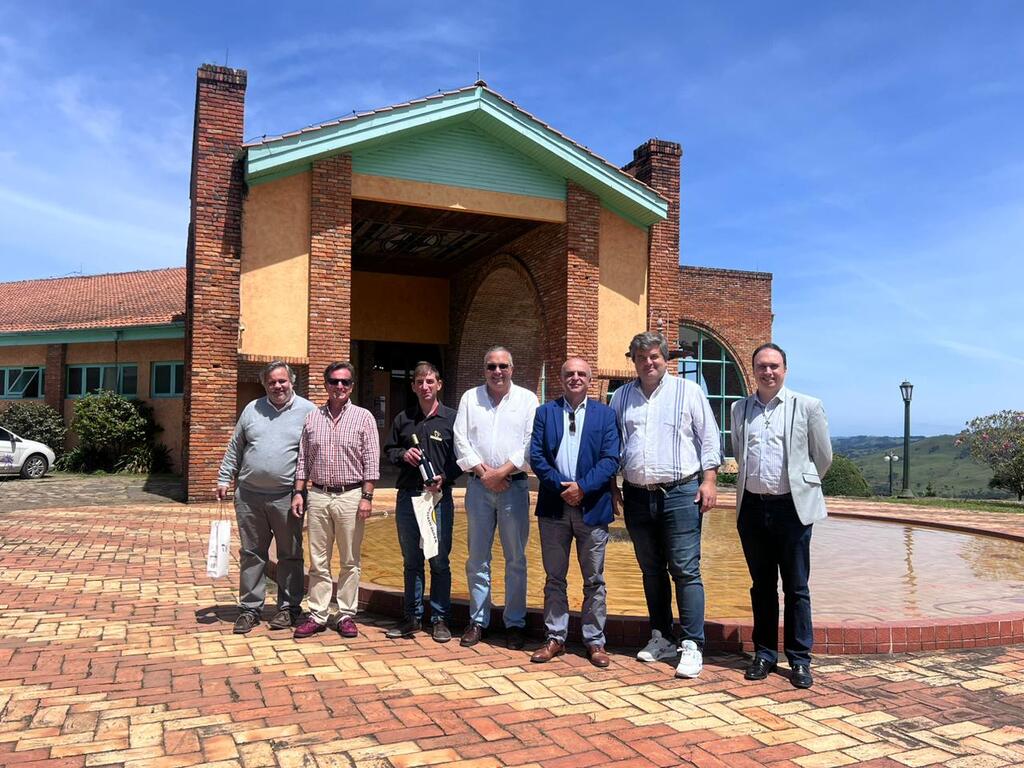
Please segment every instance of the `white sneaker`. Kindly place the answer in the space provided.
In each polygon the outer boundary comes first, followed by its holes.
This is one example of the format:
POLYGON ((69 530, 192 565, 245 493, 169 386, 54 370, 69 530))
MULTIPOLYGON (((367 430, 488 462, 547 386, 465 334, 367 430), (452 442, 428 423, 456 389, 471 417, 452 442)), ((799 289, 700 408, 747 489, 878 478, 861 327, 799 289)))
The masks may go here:
POLYGON ((700 674, 702 670, 702 653, 693 640, 684 640, 680 647, 680 659, 675 672, 676 677, 683 678, 697 678, 700 674))
POLYGON ((636 657, 639 661, 650 663, 663 660, 674 659, 678 653, 678 649, 674 643, 668 639, 664 638, 659 630, 652 630, 651 638, 645 647, 637 653, 636 657))

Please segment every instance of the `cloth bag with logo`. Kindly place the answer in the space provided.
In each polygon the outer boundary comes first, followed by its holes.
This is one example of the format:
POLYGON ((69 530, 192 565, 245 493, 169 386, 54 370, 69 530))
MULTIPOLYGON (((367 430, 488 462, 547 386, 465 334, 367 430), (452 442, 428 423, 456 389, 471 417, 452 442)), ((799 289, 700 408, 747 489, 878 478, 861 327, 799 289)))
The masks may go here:
POLYGON ((441 497, 441 493, 432 493, 425 490, 420 497, 413 497, 413 509, 421 536, 421 546, 425 560, 438 555, 439 545, 435 507, 441 497))
POLYGON ((229 550, 231 537, 231 522, 227 519, 211 520, 207 559, 207 576, 214 579, 222 578, 228 575, 229 550))

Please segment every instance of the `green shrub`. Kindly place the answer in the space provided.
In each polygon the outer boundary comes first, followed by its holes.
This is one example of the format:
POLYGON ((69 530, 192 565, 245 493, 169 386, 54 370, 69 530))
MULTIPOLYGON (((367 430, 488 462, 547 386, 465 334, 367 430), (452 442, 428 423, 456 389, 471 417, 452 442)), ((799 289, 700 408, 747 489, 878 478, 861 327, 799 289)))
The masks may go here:
POLYGON ((719 472, 717 476, 717 484, 725 486, 735 486, 738 477, 737 473, 719 472))
POLYGON ((16 402, 0 414, 0 424, 25 439, 41 442, 50 447, 59 458, 64 451, 64 439, 67 431, 60 413, 52 407, 43 403, 25 402, 16 402))
POLYGON ((161 429, 155 422, 151 408, 143 403, 129 400, 111 391, 100 390, 83 397, 76 402, 72 428, 79 438, 79 446, 60 464, 63 470, 92 472, 140 472, 167 471, 170 466, 169 450, 155 443, 155 436, 161 429))
POLYGON ((832 464, 822 481, 823 492, 827 496, 871 497, 872 493, 859 467, 850 459, 837 453, 833 458, 832 464))

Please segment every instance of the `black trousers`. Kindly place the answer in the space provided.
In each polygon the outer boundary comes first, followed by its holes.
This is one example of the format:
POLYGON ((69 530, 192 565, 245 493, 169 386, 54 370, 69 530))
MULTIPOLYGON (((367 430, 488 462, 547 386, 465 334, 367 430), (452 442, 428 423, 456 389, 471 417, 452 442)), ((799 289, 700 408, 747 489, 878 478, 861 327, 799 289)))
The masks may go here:
POLYGON ((813 633, 809 585, 811 525, 801 523, 790 495, 765 498, 756 494, 744 494, 737 523, 737 527, 752 583, 750 592, 753 617, 753 642, 756 656, 774 663, 778 657, 778 621, 779 617, 778 580, 781 575, 784 595, 784 653, 791 664, 810 664, 813 633))

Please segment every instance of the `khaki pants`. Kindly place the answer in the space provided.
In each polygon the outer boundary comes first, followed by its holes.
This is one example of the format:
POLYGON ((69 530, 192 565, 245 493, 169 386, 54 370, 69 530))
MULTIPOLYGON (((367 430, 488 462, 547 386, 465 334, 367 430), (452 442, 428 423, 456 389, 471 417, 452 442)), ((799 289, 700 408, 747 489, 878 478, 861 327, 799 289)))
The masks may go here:
POLYGON ((336 544, 340 563, 337 592, 339 618, 355 616, 358 608, 358 592, 360 572, 360 550, 364 532, 364 521, 358 518, 357 509, 362 494, 359 488, 341 494, 328 494, 309 487, 307 517, 310 558, 308 602, 310 616, 319 623, 325 624, 329 617, 332 588, 330 561, 332 547, 336 544))

